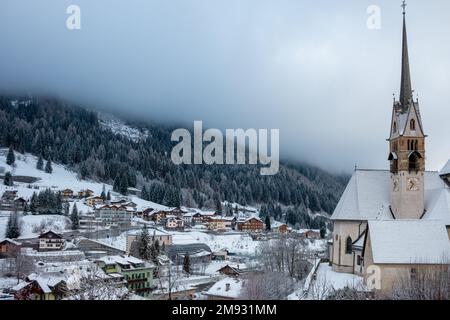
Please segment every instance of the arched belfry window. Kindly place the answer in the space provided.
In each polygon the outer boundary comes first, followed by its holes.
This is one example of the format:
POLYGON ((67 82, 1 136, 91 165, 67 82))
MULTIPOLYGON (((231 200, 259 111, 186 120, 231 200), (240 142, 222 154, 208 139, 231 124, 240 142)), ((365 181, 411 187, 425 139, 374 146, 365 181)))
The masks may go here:
POLYGON ((413 119, 411 119, 410 122, 410 130, 415 131, 416 129, 416 121, 413 119))
POLYGON ((409 171, 416 171, 416 172, 420 170, 420 161, 419 161, 422 157, 422 156, 419 152, 415 151, 412 151, 408 158, 409 162, 409 171))
POLYGON ((398 123, 394 122, 393 127, 393 132, 396 133, 397 131, 397 124, 398 123))
POLYGON ((353 242, 351 237, 349 237, 351 236, 347 237, 346 242, 346 254, 351 254, 352 252, 352 246, 353 242))

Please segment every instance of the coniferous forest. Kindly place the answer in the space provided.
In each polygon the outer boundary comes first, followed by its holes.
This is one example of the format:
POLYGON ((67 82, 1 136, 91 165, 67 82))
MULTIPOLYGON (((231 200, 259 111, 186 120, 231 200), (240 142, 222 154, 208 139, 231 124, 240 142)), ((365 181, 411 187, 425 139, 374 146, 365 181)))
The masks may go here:
POLYGON ((136 140, 113 132, 100 124, 98 113, 54 98, 31 99, 27 104, 11 104, 12 98, 3 96, 0 100, 0 147, 11 147, 16 151, 22 153, 28 152, 40 157, 40 163, 57 163, 65 165, 76 171, 81 179, 91 179, 113 185, 116 191, 126 193, 129 187, 142 188, 142 198, 170 206, 184 205, 194 207, 227 210, 220 205, 221 201, 236 202, 243 205, 254 205, 261 208, 261 214, 285 219, 292 225, 311 226, 313 220, 308 212, 319 212, 331 214, 341 195, 348 179, 346 175, 334 175, 315 167, 304 164, 281 163, 279 173, 274 176, 260 176, 258 166, 203 165, 177 166, 171 162, 170 155, 173 144, 169 138, 174 127, 163 124, 126 122, 130 125, 148 133, 145 138, 136 140))

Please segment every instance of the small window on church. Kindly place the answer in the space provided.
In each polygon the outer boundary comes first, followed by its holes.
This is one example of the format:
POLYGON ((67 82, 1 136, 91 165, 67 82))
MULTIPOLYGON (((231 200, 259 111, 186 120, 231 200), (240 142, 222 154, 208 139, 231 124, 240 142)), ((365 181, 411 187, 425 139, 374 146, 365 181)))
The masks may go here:
POLYGON ((410 130, 415 131, 416 129, 416 124, 414 119, 411 119, 410 124, 410 130))
POLYGON ((361 264, 361 257, 359 254, 357 257, 357 265, 360 266, 361 264))
POLYGON ((351 254, 352 252, 352 241, 351 237, 347 237, 346 244, 346 254, 351 254))
POLYGON ((398 123, 394 122, 393 127, 393 131, 396 132, 397 132, 397 124, 398 123))

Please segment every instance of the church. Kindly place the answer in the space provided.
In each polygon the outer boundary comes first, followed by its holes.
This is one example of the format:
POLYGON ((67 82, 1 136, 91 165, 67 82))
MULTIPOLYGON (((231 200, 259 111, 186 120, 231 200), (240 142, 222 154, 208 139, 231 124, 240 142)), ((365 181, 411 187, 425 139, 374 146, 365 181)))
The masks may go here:
POLYGON ((449 265, 450 258, 450 160, 440 172, 426 171, 426 135, 418 100, 413 100, 413 94, 410 70, 407 35, 405 7, 403 3, 403 29, 402 52, 401 85, 398 101, 393 101, 391 127, 388 140, 389 150, 387 158, 390 164, 390 170, 355 170, 331 218, 335 227, 330 244, 330 263, 334 271, 344 273, 351 273, 367 277, 371 274, 374 265, 378 271, 379 284, 377 289, 387 292, 391 291, 397 280, 404 277, 414 277, 418 268, 426 269, 449 265))

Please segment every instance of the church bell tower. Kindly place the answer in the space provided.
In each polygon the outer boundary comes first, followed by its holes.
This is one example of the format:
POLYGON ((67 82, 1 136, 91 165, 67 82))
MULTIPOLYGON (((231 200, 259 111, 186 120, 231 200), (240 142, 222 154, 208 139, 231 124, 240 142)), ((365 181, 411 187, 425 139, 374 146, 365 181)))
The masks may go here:
POLYGON ((388 138, 390 151, 389 155, 391 178, 391 207, 392 213, 396 219, 420 219, 424 214, 424 183, 425 161, 425 141, 426 135, 424 134, 418 99, 414 102, 410 73, 406 23, 406 4, 404 0, 403 5, 403 32, 402 55, 401 85, 399 101, 394 101, 392 116, 390 137, 388 138))

